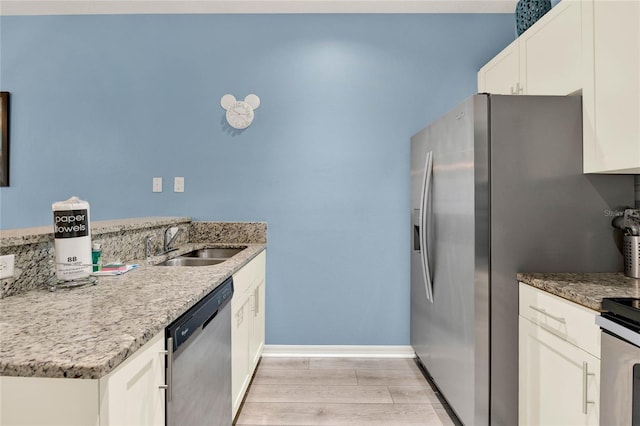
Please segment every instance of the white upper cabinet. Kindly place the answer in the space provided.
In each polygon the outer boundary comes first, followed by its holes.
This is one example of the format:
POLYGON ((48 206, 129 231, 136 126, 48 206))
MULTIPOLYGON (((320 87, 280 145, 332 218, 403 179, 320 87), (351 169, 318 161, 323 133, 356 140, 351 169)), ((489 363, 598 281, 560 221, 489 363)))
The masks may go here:
POLYGON ((582 38, 581 4, 579 0, 564 0, 555 7, 483 67, 478 74, 478 91, 495 94, 518 95, 567 95, 581 89, 582 38))
POLYGON ((519 40, 515 40, 481 69, 478 74, 478 92, 482 93, 503 94, 501 95, 517 94, 520 87, 519 40))
POLYGON ((583 0, 583 19, 593 23, 585 32, 584 45, 585 58, 591 66, 585 67, 585 85, 583 91, 584 154, 584 173, 640 173, 640 0, 583 0))
POLYGON ((524 33, 519 37, 520 53, 520 78, 524 87, 524 94, 533 95, 567 95, 580 90, 582 86, 581 70, 582 62, 582 40, 581 4, 580 0, 563 0, 524 33))
POLYGON ((541 95, 558 95, 583 94, 583 173, 640 173, 640 0, 563 0, 482 68, 478 74, 478 91, 496 94, 541 95))

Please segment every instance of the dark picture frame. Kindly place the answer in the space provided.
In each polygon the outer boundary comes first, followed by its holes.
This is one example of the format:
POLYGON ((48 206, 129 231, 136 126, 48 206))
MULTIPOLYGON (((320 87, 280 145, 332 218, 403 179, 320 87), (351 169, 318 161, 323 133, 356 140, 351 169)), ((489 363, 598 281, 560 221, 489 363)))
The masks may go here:
POLYGON ((9 97, 10 97, 9 92, 0 92, 0 125, 1 129, 0 138, 0 187, 5 187, 9 186, 9 116, 10 118, 9 109, 9 104, 10 106, 9 97))

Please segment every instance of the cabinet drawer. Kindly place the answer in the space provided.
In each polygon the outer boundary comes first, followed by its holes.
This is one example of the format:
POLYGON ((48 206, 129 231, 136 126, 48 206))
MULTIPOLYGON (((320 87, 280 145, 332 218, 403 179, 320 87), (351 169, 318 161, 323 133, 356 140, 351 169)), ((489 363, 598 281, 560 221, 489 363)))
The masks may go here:
POLYGON ((242 295, 251 289, 264 275, 266 264, 266 252, 263 251, 233 275, 234 285, 234 291, 235 295, 242 295))
POLYGON ((600 329, 594 322, 598 312, 584 307, 551 294, 522 283, 519 283, 519 315, 538 325, 544 330, 582 349, 600 359, 600 329))

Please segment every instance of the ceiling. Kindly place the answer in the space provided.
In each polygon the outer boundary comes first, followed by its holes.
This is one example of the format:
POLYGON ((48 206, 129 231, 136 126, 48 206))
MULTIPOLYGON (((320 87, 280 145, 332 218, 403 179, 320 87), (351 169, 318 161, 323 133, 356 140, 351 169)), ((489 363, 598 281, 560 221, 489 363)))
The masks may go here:
POLYGON ((0 15, 62 15, 85 14, 142 14, 152 13, 156 14, 207 13, 436 13, 513 13, 517 0, 133 0, 18 0, 1 0, 0 15))

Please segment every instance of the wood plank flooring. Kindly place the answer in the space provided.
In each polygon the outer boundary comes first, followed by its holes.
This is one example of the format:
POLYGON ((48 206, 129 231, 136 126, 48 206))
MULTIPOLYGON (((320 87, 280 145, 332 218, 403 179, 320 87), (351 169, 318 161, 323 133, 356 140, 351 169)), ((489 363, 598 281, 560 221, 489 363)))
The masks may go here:
POLYGON ((241 426, 297 426, 320 425, 342 426, 377 425, 449 426, 454 424, 432 389, 412 359, 344 358, 290 358, 269 357, 262 358, 234 425, 241 426))

